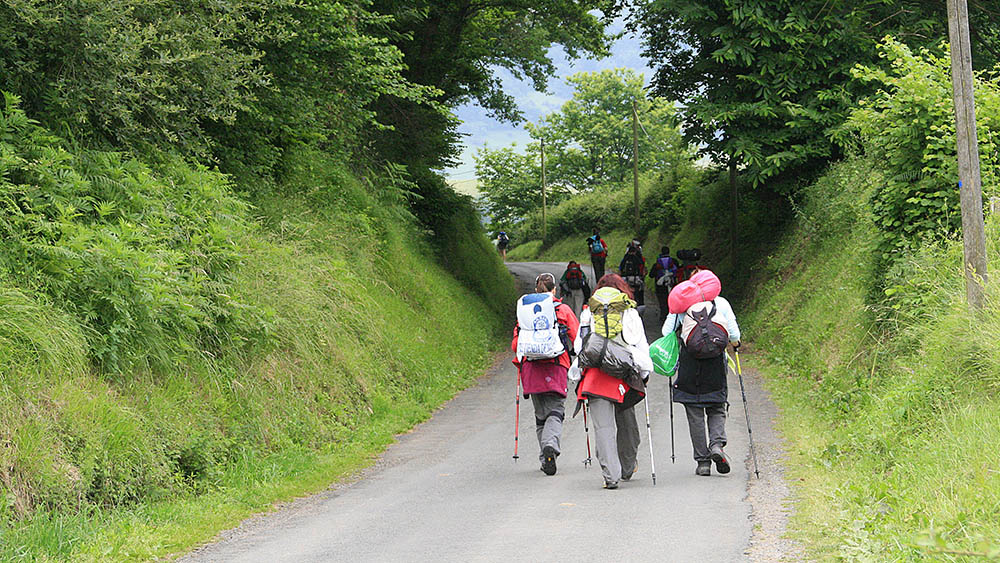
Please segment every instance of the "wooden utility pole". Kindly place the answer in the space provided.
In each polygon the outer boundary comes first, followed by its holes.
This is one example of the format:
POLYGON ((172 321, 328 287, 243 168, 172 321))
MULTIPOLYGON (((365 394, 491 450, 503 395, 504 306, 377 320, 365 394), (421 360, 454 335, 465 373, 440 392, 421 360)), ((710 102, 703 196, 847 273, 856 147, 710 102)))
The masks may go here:
POLYGON ((541 181, 542 203, 542 242, 545 242, 547 238, 547 220, 546 197, 546 176, 545 163, 544 140, 543 138, 541 141, 541 181))
POLYGON ((729 178, 731 193, 731 203, 732 225, 731 223, 730 258, 735 268, 738 267, 738 236, 739 232, 738 213, 738 195, 737 172, 737 165, 735 156, 731 155, 729 161, 729 178))
POLYGON ((967 4, 966 0, 947 0, 953 88, 956 119, 957 147, 959 170, 959 185, 962 219, 967 299, 972 309, 981 309, 984 300, 982 283, 986 281, 987 273, 981 181, 975 114, 972 65, 967 4))
POLYGON ((638 237, 640 233, 639 187, 638 164, 638 134, 638 118, 637 105, 634 99, 632 103, 633 125, 633 168, 634 190, 634 236, 638 237))

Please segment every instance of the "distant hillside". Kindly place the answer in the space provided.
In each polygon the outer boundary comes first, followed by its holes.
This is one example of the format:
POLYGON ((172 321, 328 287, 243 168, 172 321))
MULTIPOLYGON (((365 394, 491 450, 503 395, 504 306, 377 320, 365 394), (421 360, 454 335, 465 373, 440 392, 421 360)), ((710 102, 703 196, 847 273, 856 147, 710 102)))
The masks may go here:
POLYGON ((480 194, 478 187, 479 187, 479 180, 475 178, 471 179, 448 179, 447 183, 457 192, 464 195, 468 195, 474 198, 478 198, 480 194))

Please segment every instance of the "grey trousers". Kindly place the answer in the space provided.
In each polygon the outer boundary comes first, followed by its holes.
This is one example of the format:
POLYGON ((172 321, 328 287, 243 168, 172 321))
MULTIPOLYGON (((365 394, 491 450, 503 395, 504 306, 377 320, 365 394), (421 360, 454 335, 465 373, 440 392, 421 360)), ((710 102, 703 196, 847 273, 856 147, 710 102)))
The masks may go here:
POLYGON ((557 455, 561 452, 560 445, 560 439, 565 411, 565 404, 566 398, 554 392, 530 394, 534 409, 536 421, 536 431, 540 449, 539 458, 542 462, 541 450, 550 445, 555 451, 557 455))
POLYGON ((597 455, 605 481, 611 483, 617 483, 623 476, 630 477, 636 468, 637 453, 640 442, 640 434, 633 407, 622 409, 619 403, 592 396, 589 401, 591 418, 595 433, 597 455))
POLYGON ((693 448, 694 457, 695 461, 710 461, 710 449, 714 446, 724 447, 727 442, 725 424, 727 415, 724 402, 705 406, 684 405, 686 411, 693 448), (706 417, 708 433, 706 437, 706 417))
POLYGON ((563 293, 562 298, 563 303, 570 307, 573 311, 577 318, 579 318, 584 302, 584 292, 582 288, 578 290, 573 290, 563 293))

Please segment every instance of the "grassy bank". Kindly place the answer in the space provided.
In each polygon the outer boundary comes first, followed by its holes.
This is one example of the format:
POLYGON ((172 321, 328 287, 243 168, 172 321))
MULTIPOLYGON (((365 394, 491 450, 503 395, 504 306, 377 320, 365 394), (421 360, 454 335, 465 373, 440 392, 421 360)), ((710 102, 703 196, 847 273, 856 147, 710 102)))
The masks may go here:
POLYGON ((169 157, 150 166, 120 154, 80 151, 8 110, 4 115, 3 191, 5 195, 3 272, 0 276, 0 560, 147 560, 184 550, 278 500, 320 489, 357 468, 481 374, 504 332, 498 311, 487 304, 514 300, 512 282, 482 234, 470 204, 460 199, 434 236, 462 243, 466 260, 441 267, 441 250, 408 213, 399 188, 388 178, 361 179, 317 153, 289 155, 287 183, 251 206, 237 197, 226 176, 169 157), (476 278, 475 289, 461 281, 476 278))
MULTIPOLYGON (((1000 445, 1000 357, 992 340, 1000 326, 1000 285, 988 285, 989 304, 979 316, 969 314, 964 303, 960 240, 948 239, 929 242, 901 259, 880 305, 869 305, 866 299, 873 280, 875 231, 867 198, 882 180, 875 163, 856 158, 834 167, 820 182, 806 191, 796 229, 768 262, 766 278, 746 319, 747 331, 767 362, 761 368, 782 410, 781 427, 790 444, 788 470, 798 498, 794 527, 814 558, 857 560, 977 559, 1000 546, 1000 477, 988 455, 1000 445)), ((990 257, 997 257, 1000 238, 995 217, 990 217, 990 257)))

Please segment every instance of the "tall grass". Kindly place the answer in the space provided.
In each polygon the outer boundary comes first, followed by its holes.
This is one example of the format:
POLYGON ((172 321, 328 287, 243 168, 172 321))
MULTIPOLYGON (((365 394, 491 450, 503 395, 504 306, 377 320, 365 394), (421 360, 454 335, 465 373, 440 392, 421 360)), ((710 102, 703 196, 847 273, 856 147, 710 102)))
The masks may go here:
MULTIPOLYGON (((112 155, 100 165, 116 175, 107 192, 82 214, 66 214, 66 202, 85 201, 94 184, 77 170, 77 155, 60 141, 35 129, 31 141, 62 162, 65 199, 34 196, 34 216, 15 218, 26 249, 40 243, 31 234, 41 230, 49 250, 73 242, 73 264, 99 264, 124 228, 145 237, 126 244, 110 271, 120 283, 87 285, 64 291, 84 270, 49 269, 9 249, 0 281, 0 558, 111 560, 156 558, 184 549, 276 500, 318 488, 359 465, 481 374, 505 332, 500 313, 515 298, 513 284, 468 207, 455 209, 438 234, 451 237, 470 254, 442 268, 434 245, 408 213, 396 178, 371 175, 367 181, 313 152, 289 153, 288 182, 252 208, 236 199, 225 177, 172 160, 150 168, 112 155), (172 323, 159 307, 142 308, 165 300, 190 317, 205 303, 216 304, 195 324, 172 323), (121 325, 99 322, 79 304, 111 302, 106 318, 136 320, 141 312, 153 324, 121 325), (56 224, 61 232, 96 232, 84 240, 44 230, 56 224), (222 244, 228 263, 213 262, 210 244, 222 244), (123 362, 111 362, 103 351, 110 342, 123 362), (166 361, 140 361, 163 350, 166 361), (98 208, 117 210, 105 220, 98 208), (114 305, 125 294, 141 297, 114 305)), ((41 163, 31 174, 22 173, 28 159, 2 171, 9 220, 15 205, 46 183, 41 163)))
MULTIPOLYGON (((794 233, 773 256, 769 272, 773 281, 757 291, 753 313, 747 317, 747 330, 764 359, 763 370, 783 410, 782 427, 791 444, 789 470, 799 498, 795 527, 816 558, 840 558, 854 561, 976 558, 961 552, 986 554, 1000 544, 1000 477, 984 454, 1000 447, 1000 354, 995 351, 994 336, 1000 328, 1000 284, 987 285, 988 305, 980 314, 970 314, 964 302, 960 241, 949 239, 931 241, 899 260, 891 294, 872 304, 868 290, 880 273, 874 273, 872 215, 863 203, 879 178, 876 164, 864 159, 853 159, 833 167, 818 184, 807 190, 794 233)), ((999 238, 995 217, 990 218, 990 254, 997 257, 999 238)))

